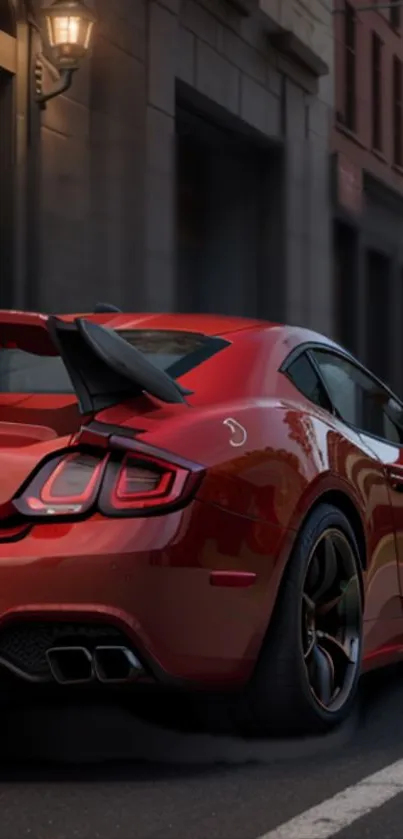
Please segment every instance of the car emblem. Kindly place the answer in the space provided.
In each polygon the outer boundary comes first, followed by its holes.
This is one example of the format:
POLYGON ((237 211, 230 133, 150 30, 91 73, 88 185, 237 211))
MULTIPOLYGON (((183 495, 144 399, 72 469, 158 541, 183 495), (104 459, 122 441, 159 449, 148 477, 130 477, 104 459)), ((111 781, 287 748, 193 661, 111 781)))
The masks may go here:
POLYGON ((247 432, 245 428, 238 422, 232 418, 228 418, 223 421, 224 425, 228 427, 232 435, 232 436, 229 442, 231 446, 235 447, 239 447, 244 445, 247 439, 247 432))

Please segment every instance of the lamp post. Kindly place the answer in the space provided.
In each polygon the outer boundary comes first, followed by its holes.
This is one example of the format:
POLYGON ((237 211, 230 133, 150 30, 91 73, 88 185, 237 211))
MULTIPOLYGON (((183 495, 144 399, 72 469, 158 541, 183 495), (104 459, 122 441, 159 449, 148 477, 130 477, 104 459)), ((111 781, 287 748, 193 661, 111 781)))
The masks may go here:
POLYGON ((41 8, 41 30, 42 45, 50 60, 46 59, 43 53, 37 57, 35 72, 35 86, 36 100, 43 109, 48 101, 64 92, 71 86, 73 75, 79 68, 83 59, 88 52, 90 47, 96 16, 81 0, 53 0, 52 4, 41 8), (56 80, 55 84, 47 91, 43 90, 43 65, 48 66, 56 80))

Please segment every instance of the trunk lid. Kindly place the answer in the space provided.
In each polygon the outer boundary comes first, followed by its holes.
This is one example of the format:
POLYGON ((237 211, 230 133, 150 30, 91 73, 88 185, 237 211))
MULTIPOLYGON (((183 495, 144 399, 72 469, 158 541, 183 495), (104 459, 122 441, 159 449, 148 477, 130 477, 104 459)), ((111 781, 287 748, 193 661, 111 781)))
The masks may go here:
POLYGON ((81 426, 95 417, 99 412, 127 402, 135 398, 141 410, 131 412, 142 414, 141 406, 147 399, 145 394, 171 406, 184 404, 187 391, 165 372, 152 364, 144 354, 114 332, 83 318, 67 321, 55 317, 32 313, 0 311, 0 507, 9 501, 40 461, 49 454, 67 446, 81 426))
POLYGON ((2 516, 2 509, 8 504, 24 482, 42 460, 46 456, 63 448, 69 444, 70 436, 55 438, 24 445, 20 448, 15 445, 11 447, 3 446, 2 439, 0 434, 0 471, 1 475, 0 486, 0 520, 2 516))
POLYGON ((51 397, 36 395, 31 396, 0 394, 0 449, 7 448, 24 447, 33 443, 51 440, 56 438, 74 434, 82 424, 75 396, 62 396, 56 395, 51 397))

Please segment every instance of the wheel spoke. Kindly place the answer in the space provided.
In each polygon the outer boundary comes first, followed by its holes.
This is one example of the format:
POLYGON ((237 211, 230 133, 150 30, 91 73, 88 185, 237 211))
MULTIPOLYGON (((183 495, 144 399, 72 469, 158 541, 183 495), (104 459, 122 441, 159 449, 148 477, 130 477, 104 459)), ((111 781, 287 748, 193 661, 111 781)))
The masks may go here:
POLYGON ((315 553, 311 559, 310 565, 308 570, 307 581, 307 587, 311 591, 315 590, 318 586, 320 582, 321 578, 321 566, 318 555, 315 553))
POLYGON ((316 640, 316 636, 314 632, 310 633, 308 633, 308 638, 307 636, 308 643, 307 648, 304 653, 304 658, 306 662, 312 653, 315 646, 316 640))
POLYGON ((314 602, 305 591, 303 594, 303 599, 306 606, 308 610, 314 614, 316 610, 316 606, 314 602))
POLYGON ((319 616, 324 616, 326 615, 339 605, 345 593, 341 593, 334 597, 330 600, 326 600, 317 605, 316 614, 319 616))
POLYGON ((326 585, 326 590, 330 590, 333 586, 337 578, 338 570, 338 559, 334 541, 332 534, 328 534, 324 540, 324 558, 326 573, 324 582, 326 585))
POLYGON ((336 551, 331 534, 327 534, 317 549, 314 561, 319 567, 319 574, 316 584, 312 586, 310 594, 315 603, 321 600, 325 594, 331 590, 337 577, 338 563, 336 551), (318 555, 320 549, 322 556, 318 555))
POLYGON ((347 582, 344 587, 338 609, 339 617, 343 619, 346 626, 356 627, 360 619, 361 603, 360 583, 357 575, 353 575, 347 582))
POLYGON ((355 620, 359 606, 358 576, 354 575, 347 582, 339 584, 342 590, 335 596, 328 600, 324 599, 317 606, 317 616, 325 616, 334 609, 338 607, 342 607, 343 613, 347 618, 351 617, 355 620))
POLYGON ((316 644, 315 644, 312 651, 310 666, 312 685, 312 689, 321 703, 326 706, 330 703, 334 692, 335 676, 335 671, 332 659, 328 651, 316 644))
POLYGON ((333 660, 336 671, 338 663, 344 664, 344 666, 355 663, 356 659, 356 646, 355 639, 353 639, 348 643, 343 644, 335 637, 328 633, 318 631, 317 635, 318 639, 318 645, 322 648, 326 650, 333 660))
POLYGON ((311 691, 321 705, 335 711, 342 706, 356 681, 361 641, 361 589, 356 554, 346 535, 335 527, 323 532, 311 554, 306 575, 302 600, 302 635, 303 657, 311 691))
POLYGON ((326 564, 329 569, 331 568, 335 578, 337 571, 337 556, 334 541, 331 534, 326 534, 324 541, 324 546, 325 558, 326 564))

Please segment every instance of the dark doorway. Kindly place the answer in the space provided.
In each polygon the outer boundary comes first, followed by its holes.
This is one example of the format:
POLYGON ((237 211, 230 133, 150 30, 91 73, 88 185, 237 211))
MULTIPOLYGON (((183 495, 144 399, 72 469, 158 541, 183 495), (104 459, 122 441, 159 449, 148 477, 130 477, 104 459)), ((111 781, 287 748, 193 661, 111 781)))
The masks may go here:
POLYGON ((0 29, 4 32, 13 37, 16 37, 16 23, 15 18, 10 0, 0 0, 0 29))
POLYGON ((13 252, 13 178, 14 164, 13 99, 13 76, 0 68, 0 308, 6 308, 12 306, 13 252))
POLYGON ((391 354, 392 349, 391 338, 391 320, 390 315, 391 293, 391 260, 383 253, 373 250, 368 250, 366 260, 367 293, 366 298, 366 362, 370 369, 387 383, 392 375, 391 354))
POLYGON ((262 276, 265 272, 263 253, 263 228, 267 162, 270 152, 256 145, 249 138, 217 126, 198 115, 179 108, 176 121, 177 177, 177 257, 178 309, 183 311, 212 312, 255 317, 259 314, 259 285, 270 280, 262 276))

